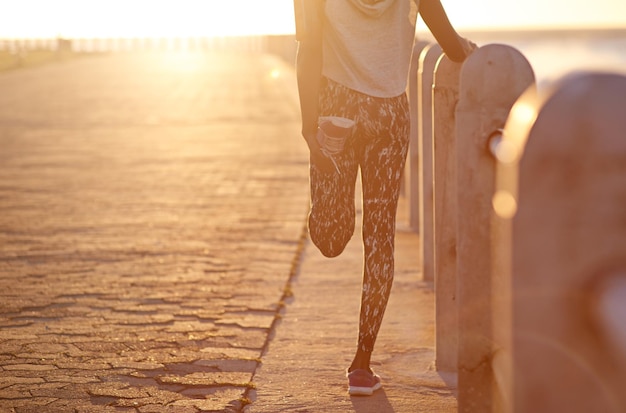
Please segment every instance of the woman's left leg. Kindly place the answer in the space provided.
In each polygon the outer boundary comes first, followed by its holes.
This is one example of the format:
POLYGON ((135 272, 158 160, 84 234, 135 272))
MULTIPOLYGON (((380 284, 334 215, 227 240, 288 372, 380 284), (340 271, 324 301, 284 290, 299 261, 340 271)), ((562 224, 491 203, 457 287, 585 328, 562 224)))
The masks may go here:
POLYGON ((363 191, 363 218, 364 268, 357 355, 350 369, 369 368, 369 359, 374 346, 390 294, 394 276, 394 251, 396 215, 402 172, 408 151, 410 119, 406 95, 391 99, 370 99, 363 110, 367 110, 368 120, 363 129, 367 132, 359 158, 361 168, 363 191))

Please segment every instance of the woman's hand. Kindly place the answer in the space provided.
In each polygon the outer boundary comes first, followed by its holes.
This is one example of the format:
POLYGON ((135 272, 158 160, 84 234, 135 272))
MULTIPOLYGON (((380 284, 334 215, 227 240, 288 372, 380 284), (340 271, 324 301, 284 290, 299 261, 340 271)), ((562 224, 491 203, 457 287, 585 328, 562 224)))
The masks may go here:
POLYGON ((471 55, 478 47, 477 45, 468 39, 459 36, 459 41, 463 50, 465 54, 465 59, 471 55))
POLYGON ((318 128, 315 132, 311 132, 307 133, 303 132, 303 136, 309 148, 310 154, 310 162, 318 168, 324 173, 338 173, 335 165, 331 158, 323 153, 321 149, 320 145, 317 139, 317 133, 321 133, 318 128))

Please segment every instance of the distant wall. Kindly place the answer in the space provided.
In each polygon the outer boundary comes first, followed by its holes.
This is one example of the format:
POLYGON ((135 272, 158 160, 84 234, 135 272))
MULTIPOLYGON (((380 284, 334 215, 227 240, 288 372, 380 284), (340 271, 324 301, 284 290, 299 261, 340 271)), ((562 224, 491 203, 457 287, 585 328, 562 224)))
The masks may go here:
POLYGON ((273 36, 265 36, 265 50, 268 52, 279 56, 289 63, 295 64, 297 45, 294 35, 275 35, 273 36))
POLYGON ((80 38, 68 39, 64 38, 50 39, 0 39, 0 51, 6 51, 14 53, 38 50, 86 52, 125 52, 148 51, 216 51, 268 52, 279 56, 288 62, 295 62, 297 44, 293 35, 269 35, 267 36, 199 37, 191 38, 80 38))

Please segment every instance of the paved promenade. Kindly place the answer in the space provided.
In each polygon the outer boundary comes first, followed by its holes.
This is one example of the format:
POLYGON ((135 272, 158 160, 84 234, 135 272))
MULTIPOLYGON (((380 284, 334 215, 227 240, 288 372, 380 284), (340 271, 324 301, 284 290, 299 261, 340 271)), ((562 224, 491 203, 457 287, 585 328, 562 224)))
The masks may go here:
POLYGON ((307 149, 299 137, 299 118, 292 70, 279 60, 266 55, 178 54, 93 56, 31 69, 0 73, 0 413, 113 412, 153 413, 166 412, 383 412, 455 411, 454 378, 437 374, 432 367, 432 287, 421 282, 416 263, 418 236, 401 228, 398 237, 398 279, 374 358, 386 388, 371 398, 349 398, 343 373, 353 350, 358 308, 361 256, 357 233, 343 257, 327 261, 304 239, 308 198, 307 149))

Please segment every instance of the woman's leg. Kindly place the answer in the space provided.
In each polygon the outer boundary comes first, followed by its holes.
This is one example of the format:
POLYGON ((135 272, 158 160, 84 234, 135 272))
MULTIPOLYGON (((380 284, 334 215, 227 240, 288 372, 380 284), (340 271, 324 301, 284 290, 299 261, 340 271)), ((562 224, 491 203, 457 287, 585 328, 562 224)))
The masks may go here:
POLYGON ((360 368, 369 369, 369 361, 382 321, 392 286, 394 274, 394 249, 396 214, 402 171, 408 150, 409 134, 409 115, 407 98, 403 96, 391 99, 367 99, 367 104, 363 105, 361 110, 366 112, 362 118, 363 140, 358 157, 361 168, 363 191, 363 218, 364 270, 357 353, 350 370, 360 368))
POLYGON ((355 223, 355 184, 356 174, 351 173, 349 160, 335 159, 341 172, 341 176, 334 171, 329 173, 322 171, 312 163, 310 167, 310 178, 311 202, 308 223, 309 232, 311 240, 326 257, 336 257, 342 252, 354 233, 355 223))
MULTIPOLYGON (((344 249, 354 232, 355 224, 355 185, 358 168, 353 136, 346 143, 343 151, 334 157, 340 172, 324 172, 311 161, 310 168, 310 179, 311 201, 308 223, 309 233, 312 241, 326 257, 337 257, 344 249)), ((320 116, 340 116, 354 119, 356 107, 349 90, 331 81, 324 81, 320 98, 320 116)))

